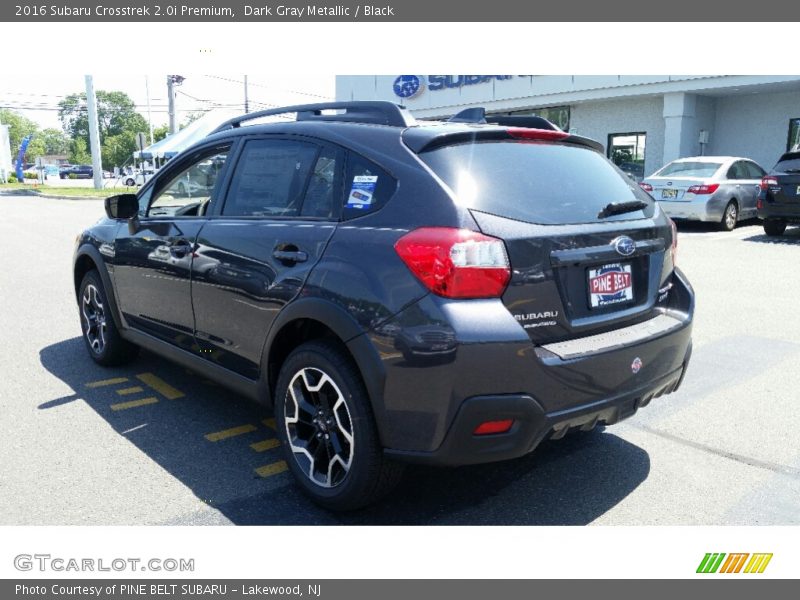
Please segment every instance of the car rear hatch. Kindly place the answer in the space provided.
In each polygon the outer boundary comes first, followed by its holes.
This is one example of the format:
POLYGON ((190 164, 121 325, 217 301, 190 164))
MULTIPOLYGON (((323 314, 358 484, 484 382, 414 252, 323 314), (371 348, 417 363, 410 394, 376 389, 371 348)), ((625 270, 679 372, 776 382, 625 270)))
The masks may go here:
POLYGON ((535 343, 553 342, 602 332, 657 316, 656 303, 666 295, 664 283, 672 272, 671 248, 673 233, 668 221, 659 215, 659 209, 648 195, 610 163, 600 152, 563 133, 562 139, 507 139, 462 141, 422 151, 420 156, 452 191, 456 202, 468 208, 483 234, 504 240, 513 273, 501 300, 535 343))
POLYGON ((769 192, 775 205, 791 208, 797 207, 800 214, 800 152, 785 153, 778 162, 768 178, 774 178, 777 182, 777 186, 769 185, 769 192))

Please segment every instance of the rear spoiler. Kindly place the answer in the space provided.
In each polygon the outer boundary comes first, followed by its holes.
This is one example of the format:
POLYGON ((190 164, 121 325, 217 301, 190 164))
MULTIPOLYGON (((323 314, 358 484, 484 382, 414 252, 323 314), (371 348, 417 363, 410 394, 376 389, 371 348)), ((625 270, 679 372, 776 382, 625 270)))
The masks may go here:
POLYGON ((601 153, 605 152, 604 145, 592 139, 564 132, 554 124, 544 118, 532 115, 486 115, 484 107, 477 107, 463 110, 449 119, 446 123, 436 126, 436 130, 425 127, 410 127, 403 132, 403 141, 415 154, 448 145, 478 141, 518 139, 553 141, 583 146, 601 153))

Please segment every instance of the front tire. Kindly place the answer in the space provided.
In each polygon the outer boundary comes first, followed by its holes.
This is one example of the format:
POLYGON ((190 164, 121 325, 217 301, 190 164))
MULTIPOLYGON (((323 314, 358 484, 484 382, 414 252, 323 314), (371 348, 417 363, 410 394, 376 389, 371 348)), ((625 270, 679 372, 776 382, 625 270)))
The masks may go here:
POLYGON ((738 219, 738 207, 736 202, 732 201, 727 204, 720 224, 720 228, 725 231, 732 231, 736 226, 738 219))
POLYGON ((275 420, 288 466, 302 490, 317 504, 332 510, 353 510, 374 502, 386 494, 399 482, 404 467, 385 458, 378 436, 368 395, 356 366, 339 344, 331 341, 312 341, 299 346, 286 359, 280 371, 275 394, 275 420))
POLYGON ((779 219, 768 219, 763 221, 763 228, 766 235, 771 236, 782 236, 785 230, 787 225, 786 221, 779 219))
POLYGON ((84 276, 79 291, 79 312, 83 334, 83 339, 90 357, 99 364, 105 366, 112 366, 121 365, 131 361, 138 355, 139 348, 123 339, 120 335, 113 318, 104 287, 99 274, 96 270, 91 270, 84 276))

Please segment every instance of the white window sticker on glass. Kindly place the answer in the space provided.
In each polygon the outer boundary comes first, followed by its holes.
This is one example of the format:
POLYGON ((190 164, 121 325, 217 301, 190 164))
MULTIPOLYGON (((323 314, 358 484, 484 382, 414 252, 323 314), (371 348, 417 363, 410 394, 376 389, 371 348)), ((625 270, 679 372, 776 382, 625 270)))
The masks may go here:
POLYGON ((373 198, 377 184, 378 176, 354 176, 351 189, 347 201, 346 207, 360 209, 368 208, 373 202, 373 198))

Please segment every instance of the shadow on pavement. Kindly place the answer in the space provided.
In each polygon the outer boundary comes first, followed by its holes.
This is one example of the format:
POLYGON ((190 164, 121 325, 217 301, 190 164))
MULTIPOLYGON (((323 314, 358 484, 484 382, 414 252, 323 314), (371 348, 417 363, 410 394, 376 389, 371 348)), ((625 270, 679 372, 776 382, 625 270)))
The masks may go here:
POLYGON ((49 410, 73 401, 84 401, 120 435, 186 486, 210 508, 168 521, 154 519, 150 524, 344 524, 577 525, 589 523, 615 506, 647 478, 650 468, 649 456, 643 449, 605 431, 572 434, 559 441, 545 442, 533 454, 508 462, 451 469, 409 467, 402 483, 387 500, 363 510, 340 515, 316 507, 298 491, 282 464, 281 448, 276 447, 269 411, 159 357, 145 352, 129 366, 107 370, 94 364, 87 355, 81 338, 72 338, 40 350, 41 364, 75 392, 40 404, 39 410, 49 410))

